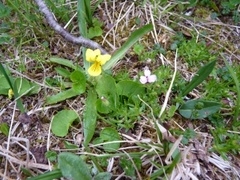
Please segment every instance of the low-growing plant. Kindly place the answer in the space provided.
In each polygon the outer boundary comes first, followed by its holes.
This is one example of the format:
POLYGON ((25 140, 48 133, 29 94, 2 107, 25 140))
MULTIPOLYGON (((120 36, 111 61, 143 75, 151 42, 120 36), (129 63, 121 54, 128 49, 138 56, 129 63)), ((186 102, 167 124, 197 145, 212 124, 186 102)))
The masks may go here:
MULTIPOLYGON (((8 33, 10 30, 9 24, 5 22, 3 22, 2 24, 1 22, 0 29, 0 45, 5 43, 9 43, 11 38, 11 35, 8 33)), ((1 2, 0 3, 0 19, 2 19, 6 18, 10 16, 10 12, 11 12, 10 8, 6 6, 1 2)))
POLYGON ((209 150, 214 151, 215 151, 221 154, 222 157, 227 160, 228 158, 227 153, 238 154, 239 150, 240 150, 240 146, 239 135, 233 132, 228 132, 227 128, 225 127, 221 127, 223 128, 218 128, 214 130, 211 130, 211 132, 214 138, 214 144, 212 148, 209 150))
POLYGON ((178 44, 179 48, 179 56, 183 58, 189 65, 190 66, 194 66, 199 65, 199 62, 204 62, 211 61, 216 59, 214 55, 209 52, 209 49, 204 41, 200 41, 198 42, 194 37, 193 39, 185 41, 183 41, 178 44))
POLYGON ((164 48, 159 44, 155 44, 154 47, 150 48, 153 50, 148 51, 146 50, 144 45, 139 43, 137 43, 133 46, 133 50, 135 54, 137 54, 140 61, 144 61, 149 60, 149 59, 154 61, 157 55, 157 54, 161 53, 162 54, 166 54, 166 52, 164 48))
MULTIPOLYGON (((206 44, 202 36, 195 38, 194 34, 187 39, 182 33, 176 33, 169 51, 158 44, 151 47, 141 43, 140 38, 153 29, 152 24, 148 24, 132 32, 130 36, 122 46, 112 54, 101 48, 89 48, 85 43, 81 49, 82 53, 83 67, 74 61, 57 57, 50 57, 47 65, 52 64, 58 77, 46 77, 44 84, 53 87, 45 99, 45 105, 52 105, 58 103, 63 105, 60 110, 55 111, 50 123, 50 133, 59 138, 61 142, 60 151, 51 147, 44 155, 53 166, 53 170, 33 177, 28 167, 21 168, 21 172, 31 180, 42 179, 53 179, 64 178, 76 180, 80 178, 88 180, 92 179, 97 180, 103 179, 107 180, 114 179, 116 175, 106 171, 113 165, 119 165, 119 169, 126 178, 139 179, 146 172, 143 163, 151 167, 151 174, 145 174, 147 179, 158 179, 169 175, 181 161, 181 153, 178 147, 181 142, 182 148, 191 145, 195 139, 199 138, 194 123, 209 122, 210 131, 214 139, 211 151, 217 152, 225 158, 231 153, 235 155, 239 153, 239 140, 238 133, 240 124, 238 120, 240 103, 240 95, 238 65, 230 66, 226 61, 223 67, 216 66, 216 55, 210 53, 211 47, 206 44), (131 72, 129 69, 111 72, 113 68, 125 55, 131 48, 142 64, 150 64, 146 60, 151 59, 153 64, 140 70, 131 72), (190 71, 198 70, 189 83, 182 77, 179 62, 187 62, 190 71), (69 101, 81 95, 82 114, 68 107, 69 101), (65 138, 74 133, 72 129, 82 133, 81 143, 74 143, 75 139, 65 138), (170 59, 165 65, 159 66, 158 57, 160 53, 170 59), (172 53, 176 50, 174 69, 168 65, 172 57, 172 53), (170 130, 171 134, 166 131, 167 123, 171 124, 170 130), (196 89, 200 96, 192 96, 196 89), (179 129, 172 126, 172 122, 178 125, 179 129), (190 127, 182 126, 181 122, 185 125, 190 123, 190 127), (174 121, 180 118, 180 125, 174 121), (226 102, 224 98, 231 102, 231 106, 226 102), (226 121, 226 116, 231 121, 226 121)), ((103 0, 99 0, 92 8, 90 0, 82 0, 77 3, 78 25, 82 36, 75 38, 87 40, 95 37, 98 41, 103 33, 103 23, 93 16, 96 8, 103 0)), ((0 94, 7 95, 17 101, 21 100, 21 96, 30 95, 38 91, 36 84, 23 78, 13 77, 6 67, 1 65, 0 78, 0 94)), ((188 7, 197 7, 201 1, 193 1, 178 3, 168 6, 168 1, 149 1, 155 5, 153 11, 154 19, 159 5, 166 6, 161 15, 163 15, 176 6, 183 11, 188 7)), ((67 6, 61 4, 58 9, 57 2, 50 0, 45 1, 62 23, 68 21, 67 6)), ((0 4, 4 18, 9 18, 9 13, 19 1, 14 4, 10 0, 11 10, 0 4)), ((0 123, 0 130, 5 136, 9 135, 9 126, 5 123, 0 123)), ((21 24, 25 20, 29 23, 29 10, 25 14, 18 10, 21 17, 21 24)), ((9 39, 4 39, 7 31, 0 31, 0 45, 2 32, 2 42, 7 43, 9 39)), ((26 71, 25 64, 16 65, 18 71, 26 71)), ((150 2, 143 1, 132 3, 145 5, 150 2)), ((19 107, 22 112, 26 111, 20 101, 19 107)), ((216 5, 213 1, 208 1, 212 8, 216 5)), ((48 47, 48 43, 44 41, 41 46, 48 47)), ((138 23, 141 25, 141 17, 137 17, 138 23)), ((38 18, 37 14, 31 19, 38 18)))
MULTIPOLYGON (((179 113, 184 117, 190 119, 203 119, 218 111, 220 109, 221 105, 219 102, 209 101, 208 101, 201 99, 195 99, 197 100, 192 100, 188 101, 181 105, 181 107, 179 109, 179 113)), ((207 64, 200 69, 193 78, 190 83, 188 83, 184 90, 179 94, 183 97, 185 96, 201 83, 205 80, 212 71, 215 65, 216 61, 216 60, 207 64)))
MULTIPOLYGON (((57 63, 71 69, 70 73, 64 70, 64 68, 59 67, 55 68, 59 75, 63 76, 63 82, 60 84, 69 84, 63 88, 61 92, 46 99, 46 104, 54 104, 81 94, 86 94, 86 107, 84 111, 83 119, 84 146, 88 152, 88 145, 90 141, 92 141, 96 128, 97 118, 101 114, 115 113, 116 114, 112 117, 121 116, 120 119, 128 117, 129 114, 123 115, 119 113, 127 112, 131 108, 130 104, 137 105, 139 101, 136 96, 144 91, 144 88, 138 83, 131 81, 121 81, 117 83, 115 81, 110 75, 105 74, 105 70, 112 68, 124 55, 127 51, 139 38, 152 29, 152 25, 147 25, 133 32, 127 41, 112 57, 107 54, 101 54, 100 50, 83 49, 84 69, 79 67, 68 60, 54 57, 49 61, 57 63)), ((78 115, 73 110, 63 110, 54 115, 51 125, 51 129, 54 135, 62 137, 66 136, 73 121, 78 120, 78 115)), ((120 143, 110 143, 112 142, 121 140, 116 130, 112 128, 107 127, 101 131, 100 135, 97 139, 93 140, 98 143, 108 143, 103 145, 103 149, 107 152, 116 152, 120 146, 120 143)), ((89 33, 87 31, 91 14, 89 7, 89 1, 82 1, 78 4, 79 18, 79 26, 83 37, 89 37, 89 33)), ((70 172, 70 168, 66 170, 66 166, 59 161, 59 167, 61 171, 58 175, 61 175, 65 177, 74 176, 75 178, 80 176, 81 171, 76 175, 77 171, 74 167, 70 172), (65 166, 65 170, 60 168, 65 166)), ((124 127, 131 128, 134 122, 132 121, 126 121, 124 127)), ((100 173, 102 170, 95 158, 91 157, 100 173)), ((94 29, 89 29, 90 35, 92 37, 97 35, 94 29)), ((84 174, 85 179, 90 179, 91 175, 84 174)), ((98 21, 92 21, 92 25, 99 25, 98 21)), ((73 159, 79 158, 70 154, 69 155, 73 159)), ((116 121, 111 123, 119 125, 122 123, 116 123, 116 121)), ((136 117, 139 113, 139 112, 133 113, 136 117)), ((70 167, 75 165, 71 163, 70 167)), ((63 155, 60 154, 59 157, 63 155)))
POLYGON ((232 18, 234 23, 237 24, 238 24, 240 20, 240 16, 238 7, 240 3, 239 2, 238 0, 225 0, 221 1, 207 0, 201 0, 197 1, 193 0, 190 0, 189 3, 184 3, 186 1, 182 0, 178 0, 183 3, 180 3, 178 4, 178 8, 181 12, 185 11, 189 8, 203 8, 207 7, 212 9, 215 12, 211 15, 216 14, 213 16, 229 16, 229 14, 232 18))
POLYGON ((236 0, 230 0, 226 1, 221 1, 221 7, 223 16, 224 15, 232 15, 234 23, 237 24, 240 22, 240 16, 238 7, 240 4, 240 2, 236 0))
POLYGON ((1 80, 0 89, 0 94, 8 96, 11 100, 14 96, 14 99, 16 99, 18 107, 21 111, 23 114, 25 111, 25 109, 20 98, 21 96, 26 95, 30 95, 38 93, 40 90, 40 86, 27 80, 28 79, 20 78, 13 78, 11 75, 9 70, 1 63, 0 64, 0 82, 1 80))

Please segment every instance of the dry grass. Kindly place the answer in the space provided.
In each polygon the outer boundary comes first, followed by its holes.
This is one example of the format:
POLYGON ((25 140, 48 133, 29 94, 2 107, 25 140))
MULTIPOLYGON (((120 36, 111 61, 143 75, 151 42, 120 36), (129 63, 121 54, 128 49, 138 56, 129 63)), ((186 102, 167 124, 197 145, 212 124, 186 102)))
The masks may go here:
MULTIPOLYGON (((56 35, 55 37, 50 40, 50 50, 42 60, 36 59, 29 55, 33 52, 42 51, 41 47, 35 47, 30 50, 30 47, 24 46, 20 49, 13 47, 8 52, 4 51, 5 62, 9 64, 14 75, 26 78, 39 84, 42 89, 39 94, 29 97, 23 97, 24 106, 28 109, 27 115, 20 115, 19 111, 16 107, 16 102, 9 100, 5 97, 0 96, 0 122, 7 122, 10 127, 10 132, 8 138, 0 133, 0 155, 1 159, 0 168, 0 177, 7 180, 14 179, 24 179, 25 175, 22 172, 22 167, 31 170, 31 173, 38 174, 53 169, 53 165, 45 159, 44 154, 47 150, 59 152, 65 151, 63 141, 67 141, 78 146, 77 154, 88 154, 81 145, 83 138, 83 133, 82 124, 77 125, 72 127, 67 137, 63 138, 58 138, 51 134, 50 129, 51 120, 54 114, 60 110, 66 108, 72 109, 82 115, 85 101, 85 97, 81 96, 53 106, 44 106, 45 97, 58 90, 46 85, 44 80, 48 77, 57 77, 53 70, 54 66, 43 61, 56 53, 60 57, 79 61, 80 54, 79 47, 70 45, 56 35), (20 58, 26 65, 26 71, 20 72, 17 66, 20 58), (15 56, 9 56, 10 53, 15 56)), ((158 123, 159 128, 163 134, 165 140, 173 142, 174 144, 168 155, 158 153, 162 151, 161 144, 154 125, 154 121, 158 122, 154 117, 150 118, 142 114, 141 119, 136 125, 136 129, 129 133, 119 132, 123 140, 119 153, 125 153, 129 158, 136 170, 137 174, 137 179, 147 179, 157 168, 151 161, 164 165, 172 164, 171 156, 176 148, 180 148, 182 160, 175 166, 171 174, 164 173, 164 177, 158 179, 184 180, 197 179, 240 179, 240 161, 239 157, 229 157, 232 161, 226 161, 222 159, 220 155, 208 151, 212 146, 212 142, 213 138, 209 131, 212 127, 205 122, 201 123, 187 122, 182 120, 178 114, 168 122, 170 129, 175 128, 184 130, 189 127, 193 128, 197 134, 196 138, 191 140, 188 145, 181 144, 181 137, 173 137, 170 133, 168 128, 158 123), (142 172, 138 171, 129 153, 131 152, 145 152, 152 155, 141 155, 142 165, 142 172), (139 147, 138 143, 148 144, 149 148, 139 147)), ((110 2, 105 0, 98 9, 95 15, 105 23, 103 36, 95 40, 99 42, 111 53, 118 49, 127 39, 132 31, 147 23, 153 23, 154 29, 151 33, 143 37, 140 42, 147 45, 150 48, 153 44, 158 43, 164 44, 165 49, 169 49, 171 42, 171 37, 178 31, 182 31, 187 37, 193 32, 199 34, 203 30, 209 33, 205 37, 209 42, 215 46, 214 52, 222 51, 227 58, 229 62, 240 62, 240 44, 239 35, 240 27, 223 22, 218 19, 210 21, 209 17, 202 18, 203 21, 195 20, 190 17, 184 17, 180 14, 173 13, 173 11, 166 12, 168 7, 172 6, 175 2, 170 2, 164 8, 156 4, 154 5, 147 1, 145 6, 141 6, 134 2, 130 1, 116 1, 114 0, 110 2), (137 16, 141 21, 140 25, 134 24, 137 16), (172 23, 176 24, 175 29, 169 27, 172 23)), ((177 56, 170 51, 164 56, 159 53, 157 61, 152 67, 162 65, 170 66, 181 73, 188 80, 192 77, 192 73, 190 69, 182 59, 174 58, 177 56)), ((114 173, 113 179, 129 179, 119 167, 119 156, 109 158, 109 163, 106 171, 114 173)), ((116 74, 123 67, 129 67, 134 72, 142 70, 140 67, 132 68, 131 49, 127 55, 114 69, 116 74)), ((101 148, 90 144, 93 156, 100 157, 105 155, 101 148)), ((164 101, 161 102, 163 106, 162 110, 166 110, 171 87, 169 87, 169 94, 166 94, 164 101)), ((97 132, 106 124, 99 122, 97 132)), ((195 97, 200 97, 199 92, 195 91, 191 94, 195 97)), ((75 14, 69 22, 74 24, 75 14)), ((77 34, 77 30, 74 25, 72 32, 77 34)), ((218 66, 222 66, 222 62, 218 61, 218 66)))

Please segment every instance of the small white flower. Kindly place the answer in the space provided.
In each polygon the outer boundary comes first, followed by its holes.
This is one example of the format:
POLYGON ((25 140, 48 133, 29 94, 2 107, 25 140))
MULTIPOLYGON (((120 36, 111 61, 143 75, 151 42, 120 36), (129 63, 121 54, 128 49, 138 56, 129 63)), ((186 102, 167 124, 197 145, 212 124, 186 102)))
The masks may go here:
POLYGON ((156 75, 152 74, 151 76, 151 71, 149 69, 145 69, 144 72, 144 76, 140 76, 140 81, 142 84, 151 83, 155 82, 157 79, 156 75))

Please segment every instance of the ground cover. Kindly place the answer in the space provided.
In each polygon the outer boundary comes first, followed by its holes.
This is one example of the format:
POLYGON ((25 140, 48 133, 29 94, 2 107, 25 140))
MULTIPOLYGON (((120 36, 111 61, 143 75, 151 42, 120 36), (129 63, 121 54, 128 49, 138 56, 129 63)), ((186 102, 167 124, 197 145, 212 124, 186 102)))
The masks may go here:
POLYGON ((4 0, 0 5, 0 59, 0 144, 0 174, 2 179, 50 179, 63 177, 71 179, 141 179, 240 179, 240 164, 239 153, 240 147, 239 124, 240 98, 240 48, 239 2, 233 0, 225 1, 141 1, 91 1, 91 7, 88 1, 46 1, 47 5, 53 13, 58 23, 74 36, 83 36, 101 45, 101 51, 71 43, 50 27, 35 1, 4 0))

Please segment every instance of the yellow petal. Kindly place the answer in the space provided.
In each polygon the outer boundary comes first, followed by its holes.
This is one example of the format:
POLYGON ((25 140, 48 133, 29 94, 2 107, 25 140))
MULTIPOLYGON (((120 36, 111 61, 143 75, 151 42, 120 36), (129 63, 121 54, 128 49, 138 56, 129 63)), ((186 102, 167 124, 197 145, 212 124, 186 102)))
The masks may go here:
POLYGON ((101 54, 100 50, 98 49, 94 50, 88 49, 86 51, 86 60, 90 62, 95 62, 98 56, 102 55, 101 54))
POLYGON ((111 56, 112 55, 106 54, 104 55, 100 55, 97 57, 97 61, 102 65, 104 65, 109 59, 110 61, 111 56))
POLYGON ((99 63, 96 63, 92 64, 88 70, 88 72, 90 75, 91 76, 99 76, 101 74, 102 68, 101 70, 101 65, 99 63))
POLYGON ((12 89, 9 89, 8 94, 8 98, 11 99, 13 98, 14 93, 12 89))

